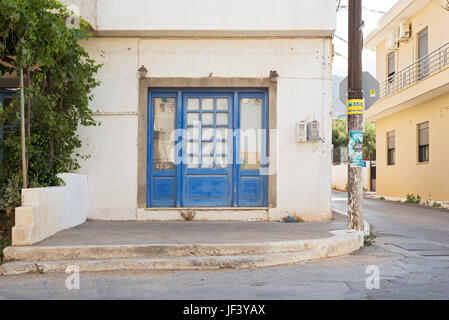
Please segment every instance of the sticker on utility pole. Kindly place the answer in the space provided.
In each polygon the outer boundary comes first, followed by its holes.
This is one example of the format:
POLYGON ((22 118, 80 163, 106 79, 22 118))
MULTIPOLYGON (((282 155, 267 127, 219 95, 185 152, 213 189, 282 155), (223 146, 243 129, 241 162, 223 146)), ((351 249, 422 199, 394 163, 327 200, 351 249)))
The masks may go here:
POLYGON ((363 114, 364 108, 364 103, 363 99, 349 99, 351 100, 347 100, 347 114, 363 114))
POLYGON ((361 130, 350 130, 349 139, 349 153, 350 167, 363 167, 363 131, 361 130))

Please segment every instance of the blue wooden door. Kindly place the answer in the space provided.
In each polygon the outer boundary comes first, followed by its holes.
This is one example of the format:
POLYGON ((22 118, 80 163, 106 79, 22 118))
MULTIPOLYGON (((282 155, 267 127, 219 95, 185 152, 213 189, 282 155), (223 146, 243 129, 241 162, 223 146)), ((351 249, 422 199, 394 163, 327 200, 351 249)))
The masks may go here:
POLYGON ((155 91, 149 90, 147 200, 147 207, 212 207, 249 206, 258 207, 267 205, 267 95, 265 91, 219 90, 179 90, 173 91, 163 90, 155 91))
POLYGON ((231 135, 233 127, 233 96, 232 92, 215 93, 211 92, 192 92, 183 94, 183 121, 186 132, 183 148, 182 175, 182 206, 186 207, 197 206, 231 206, 233 197, 232 186, 233 139, 231 135))
POLYGON ((177 127, 181 124, 179 113, 180 106, 178 104, 178 93, 165 91, 157 92, 149 91, 148 133, 147 176, 147 207, 177 207, 178 189, 178 155, 176 151, 180 138, 175 136, 177 127))
POLYGON ((237 110, 235 118, 236 135, 235 144, 236 164, 234 167, 236 198, 235 203, 241 207, 256 207, 267 206, 267 203, 268 151, 267 96, 266 92, 243 92, 236 93, 237 101, 237 110))

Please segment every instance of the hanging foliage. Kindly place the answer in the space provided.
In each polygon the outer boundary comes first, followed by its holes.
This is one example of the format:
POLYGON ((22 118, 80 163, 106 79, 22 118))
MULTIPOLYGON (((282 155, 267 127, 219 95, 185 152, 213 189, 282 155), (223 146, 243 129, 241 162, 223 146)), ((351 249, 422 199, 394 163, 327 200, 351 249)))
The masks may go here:
MULTIPOLYGON (((26 139, 29 174, 29 183, 31 187, 60 185, 57 173, 68 172, 79 168, 79 159, 87 156, 77 153, 82 144, 77 132, 78 125, 93 126, 97 124, 92 116, 92 111, 87 107, 92 97, 91 92, 99 83, 94 77, 100 66, 91 59, 79 42, 90 38, 89 25, 79 18, 79 29, 66 26, 72 13, 56 0, 1 0, 0 5, 0 77, 10 74, 15 75, 22 67, 28 79, 25 90, 26 124, 26 139)), ((1 144, 2 159, 0 169, 0 207, 15 208, 20 200, 21 176, 21 158, 20 129, 7 131, 1 144)), ((19 123, 20 115, 19 95, 17 93, 11 105, 0 107, 0 127, 6 124, 19 123)))

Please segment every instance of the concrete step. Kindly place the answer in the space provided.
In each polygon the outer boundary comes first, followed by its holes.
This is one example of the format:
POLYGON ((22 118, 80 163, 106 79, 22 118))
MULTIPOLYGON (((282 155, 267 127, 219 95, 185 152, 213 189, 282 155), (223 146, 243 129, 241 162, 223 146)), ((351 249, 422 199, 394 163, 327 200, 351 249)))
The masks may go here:
POLYGON ((334 233, 334 236, 328 238, 304 240, 272 241, 268 242, 244 243, 197 244, 149 244, 127 245, 88 245, 66 246, 11 246, 4 249, 4 262, 25 261, 43 261, 66 260, 92 260, 115 259, 129 259, 167 257, 194 256, 217 256, 262 254, 296 252, 309 249, 317 249, 322 250, 330 247, 337 248, 346 246, 348 242, 352 242, 354 238, 353 234, 349 233, 334 233))
POLYGON ((253 268, 274 266, 309 261, 320 258, 323 254, 316 250, 305 250, 300 252, 257 255, 215 256, 203 256, 156 258, 122 259, 87 260, 43 261, 17 262, 12 262, 4 264, 0 270, 0 274, 8 275, 37 272, 41 273, 48 272, 64 272, 70 266, 77 266, 80 272, 86 272, 122 270, 201 270, 234 269, 253 268))
POLYGON ((363 246, 363 232, 332 231, 333 236, 328 238, 307 240, 260 242, 256 243, 204 244, 125 245, 71 246, 60 247, 54 246, 7 247, 4 251, 4 256, 6 263, 0 266, 0 274, 15 274, 31 272, 65 272, 66 268, 73 265, 78 266, 80 271, 140 270, 178 270, 264 267, 295 263, 328 257, 335 257, 352 253, 356 251, 363 246))

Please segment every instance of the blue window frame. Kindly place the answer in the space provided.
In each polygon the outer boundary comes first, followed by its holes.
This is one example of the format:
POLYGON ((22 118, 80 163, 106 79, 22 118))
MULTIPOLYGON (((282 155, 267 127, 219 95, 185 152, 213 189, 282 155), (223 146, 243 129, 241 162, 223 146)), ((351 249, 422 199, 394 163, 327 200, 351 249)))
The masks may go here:
POLYGON ((147 207, 209 207, 250 206, 259 207, 267 205, 267 94, 266 90, 150 90, 148 96, 148 106, 147 203, 147 207), (246 139, 246 132, 257 131, 251 139, 246 139), (244 132, 240 130, 242 122, 245 128, 244 132))

